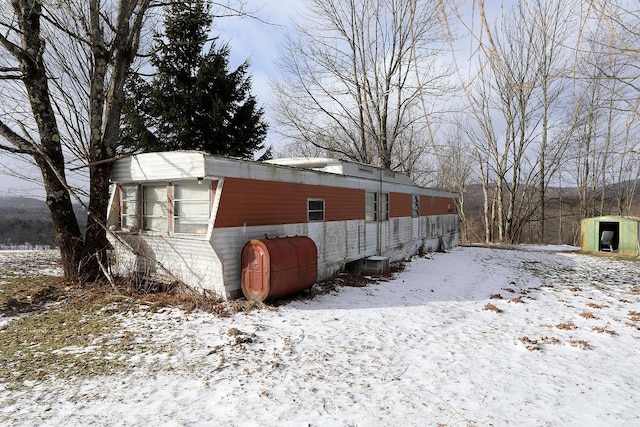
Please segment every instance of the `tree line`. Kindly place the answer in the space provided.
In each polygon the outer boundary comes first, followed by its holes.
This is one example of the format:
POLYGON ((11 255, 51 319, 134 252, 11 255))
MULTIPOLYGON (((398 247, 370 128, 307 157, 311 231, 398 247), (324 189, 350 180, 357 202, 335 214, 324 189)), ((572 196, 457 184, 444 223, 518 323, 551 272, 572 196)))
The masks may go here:
POLYGON ((512 2, 401 0, 309 0, 307 13, 297 19, 295 31, 288 37, 281 67, 284 76, 275 87, 278 130, 291 140, 290 152, 306 155, 327 153, 404 172, 423 184, 447 188, 460 193, 459 208, 466 241, 504 242, 577 243, 576 232, 580 218, 608 214, 622 215, 639 214, 633 199, 640 170, 638 147, 640 80, 640 8, 637 2, 622 0, 608 2, 548 0, 512 2), (479 216, 465 204, 470 192, 483 195, 479 216), (573 239, 558 231, 557 217, 564 216, 565 226, 573 228, 573 239), (578 188, 577 194, 569 189, 562 203, 563 188, 578 188))
MULTIPOLYGON (((4 248, 32 246, 40 246, 57 247, 55 231, 45 201, 26 197, 1 197, 0 202, 0 247, 4 248)), ((75 211, 79 218, 79 225, 82 230, 86 225, 80 206, 74 205, 75 211)))
MULTIPOLYGON (((402 171, 421 184, 448 188, 460 194, 459 211, 466 231, 479 229, 464 207, 470 190, 482 195, 481 233, 466 235, 469 240, 516 242, 534 238, 523 230, 535 228, 537 242, 554 240, 547 216, 562 187, 576 187, 578 215, 631 214, 638 173, 637 144, 639 78, 640 12, 636 1, 536 0, 488 5, 483 0, 304 0, 305 7, 287 36, 279 64, 280 76, 273 84, 274 110, 271 129, 288 143, 285 154, 328 155, 402 171)), ((248 61, 232 70, 229 63, 229 48, 211 34, 212 20, 232 15, 253 16, 244 2, 125 0, 11 0, 2 4, 0 43, 1 151, 30 159, 40 170, 66 277, 100 281, 107 263, 107 231, 104 226, 109 194, 109 168, 115 158, 140 151, 198 149, 214 154, 251 157, 262 147, 267 128, 264 111, 252 95, 248 61), (88 191, 71 186, 66 176, 79 171, 88 177, 88 191), (72 202, 81 203, 88 218, 86 230, 81 230, 72 202)))

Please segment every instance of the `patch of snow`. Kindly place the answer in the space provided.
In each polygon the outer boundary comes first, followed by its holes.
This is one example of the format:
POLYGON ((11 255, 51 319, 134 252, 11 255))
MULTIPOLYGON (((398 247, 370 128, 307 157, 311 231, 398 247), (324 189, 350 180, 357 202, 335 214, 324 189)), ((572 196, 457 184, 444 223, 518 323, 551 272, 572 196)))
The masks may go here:
POLYGON ((0 313, 0 328, 6 324, 7 324, 12 321, 17 319, 21 316, 2 316, 0 313))
POLYGON ((463 247, 413 260, 392 280, 361 288, 339 288, 336 292, 286 304, 273 311, 263 310, 221 318, 203 313, 186 314, 178 310, 122 314, 126 328, 161 350, 131 358, 132 369, 112 377, 41 382, 16 392, 0 388, 0 424, 17 425, 238 426, 277 426, 480 425, 640 425, 640 386, 636 374, 640 359, 640 292, 635 261, 544 250, 501 250, 483 247, 463 247))
POLYGON ((6 278, 11 277, 19 277, 44 275, 45 276, 62 276, 62 270, 60 263, 60 254, 59 250, 0 250, 0 270, 6 278))

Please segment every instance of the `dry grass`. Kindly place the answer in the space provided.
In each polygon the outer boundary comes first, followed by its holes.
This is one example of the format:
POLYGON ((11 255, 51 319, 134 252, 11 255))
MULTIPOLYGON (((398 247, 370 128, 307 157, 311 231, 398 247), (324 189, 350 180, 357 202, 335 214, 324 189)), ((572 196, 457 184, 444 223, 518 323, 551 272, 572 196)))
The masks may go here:
POLYGON ((539 340, 545 344, 552 345, 560 344, 561 342, 558 338, 552 337, 548 337, 544 336, 539 340))
POLYGON ((0 379, 11 386, 19 386, 28 381, 42 380, 47 377, 65 378, 72 376, 106 375, 123 368, 127 354, 131 354, 130 336, 124 333, 115 317, 97 309, 78 310, 62 304, 48 310, 24 317, 9 323, 0 329, 0 341, 4 342, 0 350, 0 364, 4 367, 0 372, 0 379))
POLYGON ((542 347, 539 344, 538 340, 533 340, 525 336, 519 338, 520 342, 530 351, 542 351, 542 347))
POLYGON ((11 278, 3 280, 0 284, 0 315, 9 316, 14 316, 19 314, 33 312, 41 309, 47 304, 65 299, 69 286, 59 278, 51 277, 32 277, 30 278, 11 278))
POLYGON ((577 329, 577 326, 572 322, 565 322, 556 325, 556 328, 563 330, 572 330, 577 329))
POLYGON ((591 350, 591 348, 588 342, 584 340, 570 340, 569 343, 569 345, 585 350, 591 350))
MULTIPOLYGON (((108 304, 117 300, 98 287, 80 288, 72 286, 59 278, 21 278, 3 283, 0 301, 0 308, 5 315, 21 315, 16 319, 0 328, 0 364, 5 368, 0 371, 0 379, 10 386, 19 386, 29 381, 35 381, 50 377, 65 378, 70 376, 105 375, 122 368, 127 351, 130 347, 130 337, 120 329, 120 323, 111 311, 116 306, 108 304)), ((130 304, 123 304, 118 307, 118 311, 130 308, 130 304)))
POLYGON ((586 319, 597 319, 599 318, 589 312, 583 312, 579 314, 582 317, 586 319))
POLYGON ((265 304, 245 301, 225 301, 177 285, 156 293, 143 293, 129 282, 122 282, 117 285, 97 284, 82 287, 70 284, 59 278, 47 277, 5 279, 0 285, 0 312, 5 316, 18 316, 0 328, 0 365, 4 367, 0 372, 0 379, 7 387, 14 388, 49 378, 61 378, 109 375, 127 369, 131 357, 151 350, 149 341, 126 330, 119 315, 129 312, 146 311, 151 312, 170 307, 180 308, 186 312, 205 311, 221 317, 227 317, 236 312, 244 312, 269 307, 265 304))
POLYGON ((544 336, 539 339, 531 339, 527 336, 519 337, 519 341, 530 351, 543 351, 543 345, 556 345, 561 343, 561 341, 554 337, 550 337, 544 336))
POLYGON ((496 312, 496 313, 500 314, 504 312, 503 310, 490 303, 488 303, 484 306, 483 310, 492 311, 496 312))
POLYGON ((601 333, 605 334, 604 333, 614 336, 616 336, 619 334, 614 330, 610 329, 606 327, 592 327, 591 330, 595 332, 601 333))

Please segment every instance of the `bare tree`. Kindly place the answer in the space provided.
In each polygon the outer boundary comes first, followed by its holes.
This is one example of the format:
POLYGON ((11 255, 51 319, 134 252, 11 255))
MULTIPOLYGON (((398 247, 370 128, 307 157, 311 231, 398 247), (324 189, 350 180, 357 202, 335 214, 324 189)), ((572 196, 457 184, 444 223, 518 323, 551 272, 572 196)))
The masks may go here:
POLYGON ((479 140, 478 151, 487 153, 480 159, 489 161, 489 165, 495 175, 495 194, 499 241, 514 242, 525 218, 530 217, 532 208, 529 203, 523 204, 526 188, 531 185, 533 170, 527 163, 530 147, 535 138, 540 118, 536 113, 539 104, 533 93, 539 82, 539 64, 535 44, 535 32, 529 22, 525 4, 518 3, 506 16, 501 24, 493 30, 492 49, 486 55, 482 64, 482 70, 474 87, 476 91, 470 97, 476 123, 482 131, 485 141, 479 140), (493 117, 500 117, 498 128, 493 117))
POLYGON ((462 224, 462 241, 467 242, 472 241, 470 237, 469 222, 466 215, 465 206, 466 195, 469 190, 470 183, 481 178, 475 173, 473 153, 469 148, 463 127, 455 127, 451 133, 444 136, 444 143, 439 152, 439 160, 442 180, 435 184, 441 188, 449 188, 456 192, 459 196, 457 200, 458 213, 462 224))
MULTIPOLYGON (((607 78, 613 78, 618 80, 637 95, 640 90, 640 7, 636 1, 630 0, 614 0, 606 2, 595 2, 590 12, 597 24, 593 30, 594 36, 588 39, 601 42, 602 51, 614 50, 619 61, 625 64, 625 70, 616 74, 604 73, 607 78)), ((637 100, 628 100, 629 108, 639 115, 637 100)))
POLYGON ((438 21, 440 9, 436 2, 421 0, 308 0, 308 12, 298 20, 294 33, 288 37, 281 69, 286 77, 273 85, 277 98, 277 117, 283 133, 300 144, 309 144, 341 157, 367 163, 374 163, 386 168, 398 168, 410 173, 420 151, 409 147, 423 146, 429 136, 425 129, 424 119, 417 109, 420 94, 440 94, 445 86, 442 71, 437 65, 442 38, 438 21), (420 75, 421 84, 417 84, 416 73, 420 75))
MULTIPOLYGON (((458 121, 460 128, 473 148, 474 159, 477 163, 477 167, 480 172, 480 180, 483 192, 483 207, 484 239, 486 243, 493 241, 495 234, 494 230, 496 215, 497 201, 495 196, 498 192, 502 193, 502 184, 506 175, 507 163, 507 157, 500 150, 498 130, 494 125, 492 95, 489 76, 490 68, 485 66, 482 70, 482 75, 474 81, 474 86, 468 95, 469 103, 471 108, 469 120, 462 120, 458 121), (493 198, 490 194, 492 182, 496 182, 493 188, 493 198)), ((499 220, 499 239, 502 240, 503 234, 502 221, 499 220)))
POLYGON ((559 99, 567 80, 564 75, 567 55, 562 55, 570 35, 572 11, 568 2, 560 0, 538 0, 531 3, 528 10, 531 20, 534 25, 534 36, 537 41, 535 48, 539 56, 539 95, 541 106, 541 131, 537 162, 539 183, 538 187, 538 243, 545 243, 546 210, 547 188, 551 179, 560 166, 562 154, 566 148, 565 139, 556 134, 555 142, 551 145, 549 139, 551 135, 553 117, 562 106, 559 99))
MULTIPOLYGON (((120 119, 124 96, 125 79, 136 57, 145 26, 145 20, 151 8, 164 4, 153 0, 11 0, 0 5, 3 13, 0 19, 0 80, 8 84, 0 96, 13 107, 0 115, 0 134, 7 144, 0 144, 0 150, 31 158, 41 172, 47 202, 56 232, 65 276, 83 281, 99 279, 106 273, 108 243, 105 226, 109 195, 109 181, 110 163, 115 159, 120 130, 120 119), (88 202, 67 182, 67 171, 74 166, 88 169, 88 202), (88 215, 86 232, 81 232, 71 204, 74 198, 83 205, 88 215)), ((212 3, 222 11, 215 16, 243 15, 244 2, 234 3, 212 3)))
POLYGON ((574 69, 574 93, 575 113, 571 126, 577 130, 573 138, 570 153, 575 161, 566 164, 575 166, 566 172, 575 179, 579 192, 579 202, 576 221, 581 218, 612 213, 630 214, 638 175, 638 161, 637 154, 639 141, 636 137, 639 123, 638 106, 640 58, 637 44, 640 40, 640 26, 637 19, 639 10, 630 8, 633 2, 615 2, 597 3, 583 19, 585 23, 576 55, 577 60, 574 69))
POLYGON ((483 1, 474 1, 480 20, 480 28, 471 28, 477 47, 471 54, 478 60, 476 70, 467 84, 467 97, 471 119, 465 126, 465 133, 476 149, 477 167, 483 174, 485 239, 516 242, 533 233, 539 242, 545 242, 547 187, 563 163, 562 159, 568 143, 568 135, 563 134, 558 126, 564 119, 565 103, 561 95, 570 81, 565 66, 571 56, 568 48, 573 19, 573 5, 557 0, 535 0, 514 3, 499 14, 488 14, 483 1))
POLYGON ((30 132, 31 123, 20 120, 11 127, 5 116, 0 123, 0 133, 10 145, 1 147, 7 151, 31 156, 41 171, 48 204, 56 232, 56 237, 61 250, 64 273, 68 277, 77 276, 79 263, 82 259, 82 249, 80 229, 73 211, 72 202, 65 174, 65 160, 61 138, 51 96, 48 71, 46 66, 45 55, 46 44, 43 35, 43 23, 45 12, 41 1, 13 0, 11 3, 12 13, 7 16, 2 24, 7 29, 0 37, 4 53, 11 56, 13 67, 4 67, 3 71, 8 71, 12 74, 4 74, 2 78, 14 78, 23 84, 32 113, 36 129, 30 132))

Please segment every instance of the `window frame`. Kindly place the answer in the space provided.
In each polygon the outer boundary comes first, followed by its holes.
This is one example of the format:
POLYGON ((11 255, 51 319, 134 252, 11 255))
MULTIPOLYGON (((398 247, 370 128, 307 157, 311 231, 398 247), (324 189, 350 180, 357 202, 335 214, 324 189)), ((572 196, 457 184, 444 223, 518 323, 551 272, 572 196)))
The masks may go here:
POLYGON ((141 193, 139 184, 121 184, 119 187, 119 201, 120 205, 119 218, 119 228, 124 231, 133 232, 138 232, 141 228, 141 224, 139 211, 140 209, 140 195, 141 193), (134 197, 127 197, 128 194, 132 194, 134 197), (131 223, 126 219, 131 219, 131 223), (129 208, 131 204, 133 207, 129 208))
POLYGON ((381 192, 367 191, 365 194, 365 221, 370 222, 385 221, 389 219, 389 213, 390 197, 388 192, 381 192))
POLYGON ((365 194, 365 222, 376 222, 378 218, 378 209, 377 205, 378 201, 378 192, 373 192, 367 191, 365 194))
POLYGON ((193 181, 134 183, 125 183, 119 184, 119 205, 118 230, 125 232, 145 232, 150 233, 205 235, 208 231, 214 194, 212 187, 214 181, 206 180, 193 181), (197 189, 202 188, 201 197, 195 197, 182 194, 185 188, 197 189), (158 214, 163 211, 163 215, 158 214))
POLYGON ((420 196, 416 194, 412 194, 412 205, 411 209, 413 218, 419 218, 420 216, 420 196))
POLYGON ((315 198, 307 198, 307 222, 321 222, 325 221, 326 215, 326 204, 325 199, 315 198), (321 209, 316 208, 312 209, 311 204, 313 203, 321 203, 321 209), (320 218, 312 218, 312 216, 320 213, 320 218))
POLYGON ((211 181, 200 181, 184 181, 171 183, 171 187, 173 188, 171 202, 171 213, 172 231, 176 234, 193 234, 202 235, 207 233, 211 214, 212 200, 211 181), (181 190, 190 189, 202 189, 203 194, 206 190, 206 197, 199 198, 185 197, 181 194, 181 190), (195 214, 191 215, 182 213, 185 209, 181 206, 195 206, 199 204, 201 207, 206 206, 206 214, 195 214), (194 231, 188 227, 196 227, 194 231), (186 231, 183 232, 183 226, 186 231))
POLYGON ((390 194, 388 193, 380 193, 380 220, 383 221, 389 220, 389 215, 390 209, 389 211, 390 201, 390 194))
POLYGON ((140 230, 146 232, 169 233, 169 219, 171 214, 170 191, 168 183, 163 184, 153 183, 148 184, 141 184, 140 211, 141 225, 140 230), (155 189, 164 189, 164 200, 160 197, 156 200, 150 199, 147 194, 147 190, 155 189), (161 227, 149 226, 149 222, 157 220, 161 227), (164 212, 164 215, 159 215, 153 210, 158 207, 164 212), (154 204, 152 208, 152 212, 148 214, 150 202, 154 204))

